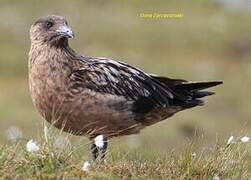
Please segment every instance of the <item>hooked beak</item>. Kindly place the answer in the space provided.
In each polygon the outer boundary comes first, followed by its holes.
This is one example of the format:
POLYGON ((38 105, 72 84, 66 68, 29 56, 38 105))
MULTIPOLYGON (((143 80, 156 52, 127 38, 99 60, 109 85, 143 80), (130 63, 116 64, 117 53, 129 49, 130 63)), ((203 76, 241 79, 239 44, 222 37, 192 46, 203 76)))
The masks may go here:
POLYGON ((63 25, 59 27, 57 31, 59 34, 64 36, 68 38, 74 38, 74 34, 72 30, 67 26, 65 25, 63 25))

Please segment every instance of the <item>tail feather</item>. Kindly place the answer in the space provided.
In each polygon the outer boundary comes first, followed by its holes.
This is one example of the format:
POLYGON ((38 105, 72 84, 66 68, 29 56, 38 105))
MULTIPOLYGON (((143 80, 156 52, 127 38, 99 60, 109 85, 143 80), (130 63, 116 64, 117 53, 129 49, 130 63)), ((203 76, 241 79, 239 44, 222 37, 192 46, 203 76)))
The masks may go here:
POLYGON ((200 92, 193 93, 193 97, 196 98, 202 98, 208 96, 210 96, 216 93, 212 92, 204 91, 198 91, 200 92))
POLYGON ((222 84, 222 82, 220 81, 213 81, 209 82, 187 82, 175 85, 175 88, 182 89, 189 91, 197 91, 205 89, 216 86, 222 84))
POLYGON ((175 85, 174 88, 175 92, 179 93, 180 94, 187 95, 188 98, 184 101, 177 101, 176 104, 178 104, 185 108, 191 108, 196 106, 200 106, 204 105, 204 102, 201 98, 215 94, 214 92, 206 91, 200 91, 211 87, 213 87, 222 84, 222 82, 218 81, 213 81, 211 82, 187 82, 175 85))
POLYGON ((204 105, 204 101, 201 98, 215 94, 214 92, 206 91, 200 91, 202 90, 219 85, 223 83, 224 82, 219 81, 203 82, 189 82, 184 80, 178 79, 172 79, 163 77, 153 76, 151 77, 153 77, 163 85, 168 87, 172 90, 174 95, 174 99, 170 100, 170 103, 175 106, 180 106, 184 108, 184 109, 193 107, 197 106, 201 106, 204 105))

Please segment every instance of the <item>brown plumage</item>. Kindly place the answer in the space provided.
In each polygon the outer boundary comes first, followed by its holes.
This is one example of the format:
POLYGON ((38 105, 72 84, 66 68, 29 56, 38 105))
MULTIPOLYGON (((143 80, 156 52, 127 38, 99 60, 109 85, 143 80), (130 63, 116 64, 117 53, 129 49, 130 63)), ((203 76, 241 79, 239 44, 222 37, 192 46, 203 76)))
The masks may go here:
POLYGON ((51 15, 37 20, 32 26, 30 32, 31 46, 29 54, 29 83, 32 100, 39 111, 46 120, 58 128, 76 135, 84 135, 92 139, 98 135, 103 135, 107 138, 112 136, 125 135, 137 133, 143 128, 163 120, 182 110, 201 105, 203 105, 202 97, 214 94, 213 93, 200 90, 221 84, 221 82, 190 82, 183 80, 172 79, 148 74, 134 67, 124 63, 105 58, 81 56, 69 47, 68 42, 68 38, 73 38, 73 33, 69 28, 65 19, 59 16, 51 15))

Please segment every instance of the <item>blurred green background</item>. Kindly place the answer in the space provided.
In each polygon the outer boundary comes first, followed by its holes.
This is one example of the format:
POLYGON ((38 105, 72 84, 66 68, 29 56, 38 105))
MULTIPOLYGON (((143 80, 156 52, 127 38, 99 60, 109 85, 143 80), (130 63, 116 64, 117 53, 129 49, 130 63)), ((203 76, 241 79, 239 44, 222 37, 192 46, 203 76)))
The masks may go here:
POLYGON ((129 147, 146 147, 154 151, 165 151, 170 148, 176 147, 189 139, 193 139, 198 144, 210 145, 218 139, 223 141, 231 135, 250 135, 251 129, 251 100, 250 96, 251 82, 251 5, 245 0, 214 1, 204 0, 185 1, 141 0, 120 1, 114 0, 107 1, 101 0, 78 0, 74 1, 64 0, 46 1, 34 0, 0 0, 0 141, 5 143, 18 131, 19 135, 27 139, 34 138, 42 128, 42 119, 33 106, 29 95, 27 75, 27 58, 30 44, 29 37, 29 27, 38 17, 50 14, 56 14, 65 16, 77 37, 70 41, 71 46, 80 53, 92 56, 103 56, 127 62, 140 68, 147 72, 177 78, 183 78, 196 81, 201 80, 224 80, 224 85, 212 89, 218 94, 207 99, 207 105, 179 113, 172 118, 143 130, 139 136, 117 138, 114 143, 120 143, 129 147), (140 13, 183 13, 185 17, 178 19, 147 19, 138 17, 140 13))

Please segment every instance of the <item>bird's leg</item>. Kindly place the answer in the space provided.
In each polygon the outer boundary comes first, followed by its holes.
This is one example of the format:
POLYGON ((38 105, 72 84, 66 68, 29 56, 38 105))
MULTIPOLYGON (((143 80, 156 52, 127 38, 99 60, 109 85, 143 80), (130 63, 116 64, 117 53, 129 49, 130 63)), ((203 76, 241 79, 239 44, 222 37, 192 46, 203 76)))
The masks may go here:
POLYGON ((98 156, 98 147, 94 144, 96 143, 92 143, 91 148, 92 158, 94 162, 97 158, 98 156))
POLYGON ((103 135, 100 135, 96 136, 93 140, 93 144, 91 145, 91 149, 93 160, 93 161, 97 160, 97 158, 101 161, 103 161, 105 157, 108 145, 107 137, 104 137, 103 135))
POLYGON ((107 138, 104 137, 103 141, 104 143, 102 147, 100 149, 100 159, 102 162, 105 158, 108 146, 108 142, 107 138))

